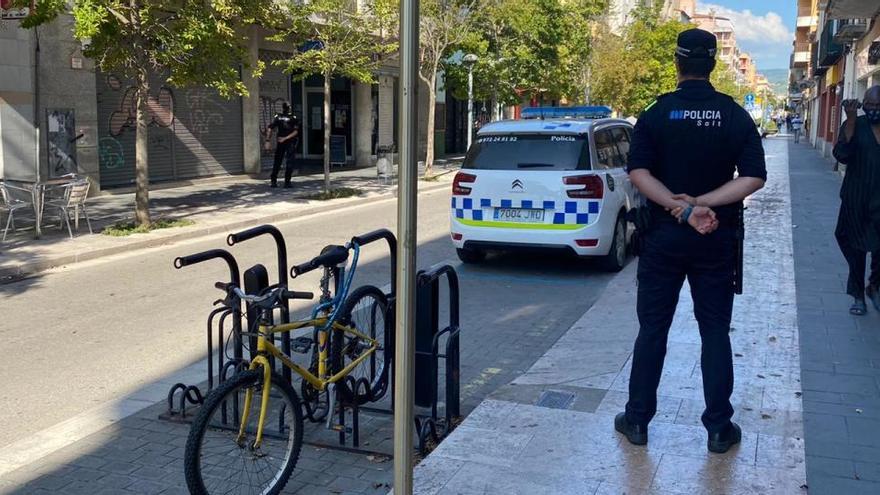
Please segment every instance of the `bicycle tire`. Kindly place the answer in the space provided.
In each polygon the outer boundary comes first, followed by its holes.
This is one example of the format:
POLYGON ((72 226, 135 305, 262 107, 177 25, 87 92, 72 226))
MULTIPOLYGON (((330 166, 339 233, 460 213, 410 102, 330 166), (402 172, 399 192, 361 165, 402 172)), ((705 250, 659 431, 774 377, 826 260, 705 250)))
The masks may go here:
MULTIPOLYGON (((238 431, 237 421, 231 422, 226 419, 237 417, 236 413, 227 414, 227 407, 238 409, 232 404, 243 404, 243 400, 237 403, 232 399, 233 395, 250 387, 262 388, 262 370, 249 370, 234 375, 208 394, 198 414, 192 424, 185 448, 184 465, 186 483, 191 494, 210 495, 217 492, 208 489, 218 482, 222 483, 223 493, 228 493, 230 483, 252 483, 253 479, 247 467, 249 462, 256 462, 273 456, 268 450, 254 454, 234 441, 238 431), (245 455, 234 455, 235 450, 230 449, 234 454, 213 453, 203 456, 203 442, 209 430, 219 432, 220 443, 233 447, 245 455), (231 466, 203 466, 203 458, 217 459, 218 454, 220 462, 229 461, 231 466), (245 470, 240 476, 236 476, 232 466, 241 465, 245 470), (223 418, 219 424, 211 420, 220 411, 223 418), (208 476, 209 483, 206 487, 206 471, 213 475, 222 475, 225 479, 208 476)), ((295 391, 278 375, 273 372, 270 395, 270 414, 274 404, 280 414, 288 414, 289 423, 286 428, 288 437, 281 466, 275 473, 269 472, 272 477, 265 486, 247 487, 256 489, 244 493, 258 493, 262 495, 276 495, 280 493, 288 481, 297 462, 302 445, 303 421, 300 403, 295 391), (283 409, 275 398, 275 393, 279 393, 285 402, 283 409)), ((260 394, 255 391, 249 421, 255 424, 259 415, 260 394)), ((273 433, 270 428, 278 417, 271 413, 264 424, 265 433, 273 433)), ((264 449, 273 437, 264 435, 263 444, 264 449)), ((283 436, 285 428, 279 427, 279 433, 283 436)), ((244 445, 251 445, 251 438, 244 445)))
MULTIPOLYGON (((379 401, 387 391, 388 376, 391 359, 390 350, 386 344, 391 341, 388 337, 388 304, 387 297, 379 288, 372 286, 362 286, 354 290, 344 302, 340 310, 339 323, 350 326, 378 341, 381 345, 372 355, 351 371, 349 376, 358 381, 365 377, 369 385, 365 392, 359 385, 353 391, 348 380, 344 379, 337 382, 337 389, 345 401, 360 405, 370 401, 379 401)), ((357 351, 360 339, 349 335, 339 330, 334 330, 332 334, 331 367, 335 375, 360 355, 357 351)))

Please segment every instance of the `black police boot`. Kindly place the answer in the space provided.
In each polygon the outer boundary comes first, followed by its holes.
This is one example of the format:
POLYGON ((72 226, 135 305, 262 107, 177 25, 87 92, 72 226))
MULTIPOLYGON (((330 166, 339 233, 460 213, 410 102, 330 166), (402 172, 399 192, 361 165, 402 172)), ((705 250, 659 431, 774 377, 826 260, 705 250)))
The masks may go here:
POLYGON ((731 422, 730 425, 721 432, 717 433, 709 434, 708 439, 708 449, 710 452, 722 454, 727 452, 733 445, 740 443, 742 434, 741 429, 736 423, 731 422))
POLYGON ((289 189, 293 187, 291 183, 290 182, 286 182, 283 187, 286 189, 289 189))
POLYGON ((646 445, 648 440, 648 435, 647 426, 638 425, 630 423, 626 418, 626 412, 620 413, 615 417, 615 430, 624 435, 631 444, 636 445, 646 445))
POLYGON ((277 182, 275 181, 271 181, 270 186, 272 188, 277 188, 278 186, 277 182))

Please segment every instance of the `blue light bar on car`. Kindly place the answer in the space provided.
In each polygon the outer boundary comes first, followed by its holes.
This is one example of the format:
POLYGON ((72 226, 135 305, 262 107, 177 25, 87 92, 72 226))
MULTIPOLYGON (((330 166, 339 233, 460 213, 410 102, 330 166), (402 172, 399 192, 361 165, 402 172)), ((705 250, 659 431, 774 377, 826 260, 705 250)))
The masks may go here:
POLYGON ((521 119, 537 119, 560 118, 585 119, 592 119, 607 118, 611 116, 612 111, 609 107, 603 106, 580 106, 576 107, 530 107, 522 109, 521 114, 521 119))

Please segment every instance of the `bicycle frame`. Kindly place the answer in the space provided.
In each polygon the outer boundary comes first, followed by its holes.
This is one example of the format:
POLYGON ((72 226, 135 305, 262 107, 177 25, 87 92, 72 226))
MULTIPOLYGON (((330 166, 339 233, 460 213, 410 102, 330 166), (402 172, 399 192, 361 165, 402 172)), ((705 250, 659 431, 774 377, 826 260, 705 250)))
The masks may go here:
MULTIPOLYGON (((344 378, 358 365, 374 353, 379 348, 379 342, 351 327, 334 322, 327 329, 329 318, 323 317, 277 325, 269 325, 259 324, 257 340, 257 354, 248 368, 253 371, 262 366, 263 376, 263 391, 270 389, 272 369, 267 356, 274 356, 285 366, 299 375, 316 389, 322 391, 332 384, 344 378), (300 366, 294 362, 271 342, 268 337, 274 334, 294 331, 306 327, 325 327, 318 331, 319 342, 318 375, 313 374, 307 369, 300 366), (327 344, 328 332, 331 328, 357 337, 369 343, 369 348, 344 368, 328 378, 326 364, 329 353, 327 344)), ((259 421, 253 448, 257 448, 261 445, 268 404, 269 394, 264 392, 261 400, 259 421)), ((253 389, 247 389, 237 442, 241 443, 245 437, 245 431, 253 399, 253 389)))

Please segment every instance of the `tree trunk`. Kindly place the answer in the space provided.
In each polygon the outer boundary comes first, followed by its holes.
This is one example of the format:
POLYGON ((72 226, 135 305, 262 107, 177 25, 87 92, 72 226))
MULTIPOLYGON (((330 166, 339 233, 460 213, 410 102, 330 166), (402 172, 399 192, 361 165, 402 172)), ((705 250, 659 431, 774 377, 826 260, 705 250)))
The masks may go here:
POLYGON ((427 133, 425 167, 424 176, 427 177, 431 176, 434 159, 434 150, 435 134, 434 130, 435 124, 436 96, 436 71, 434 76, 428 84, 428 102, 427 125, 427 133))
POLYGON ((137 77, 136 126, 135 165, 136 180, 135 209, 136 221, 138 225, 148 227, 151 223, 149 207, 148 143, 148 122, 149 112, 148 108, 149 82, 146 69, 139 69, 137 77))
POLYGON ((330 110, 331 106, 331 75, 329 72, 324 74, 324 96, 323 109, 324 131, 323 161, 324 167, 324 189, 325 193, 329 193, 330 189, 330 146, 331 124, 331 114, 330 110))

